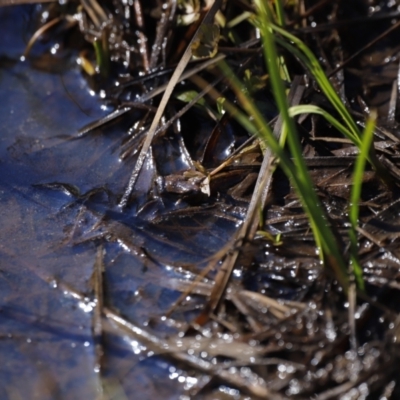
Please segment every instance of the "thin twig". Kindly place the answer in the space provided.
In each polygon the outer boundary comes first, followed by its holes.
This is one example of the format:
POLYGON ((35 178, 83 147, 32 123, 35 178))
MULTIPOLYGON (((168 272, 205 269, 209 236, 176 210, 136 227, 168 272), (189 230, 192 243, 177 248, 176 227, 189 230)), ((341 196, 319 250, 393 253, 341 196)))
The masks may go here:
POLYGON ((336 68, 328 74, 328 78, 332 77, 333 76, 340 70, 366 50, 368 49, 385 37, 390 33, 400 27, 400 21, 399 21, 381 34, 357 51, 344 61, 336 68))

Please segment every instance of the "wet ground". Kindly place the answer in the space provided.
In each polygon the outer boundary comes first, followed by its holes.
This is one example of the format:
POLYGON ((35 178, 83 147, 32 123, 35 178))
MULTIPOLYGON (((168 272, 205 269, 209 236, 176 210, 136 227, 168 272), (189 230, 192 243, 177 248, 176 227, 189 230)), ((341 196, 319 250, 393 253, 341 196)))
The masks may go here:
MULTIPOLYGON (((81 128, 115 110, 92 87, 75 61, 77 54, 73 47, 57 48, 54 57, 45 57, 52 43, 39 41, 26 61, 19 60, 34 29, 31 17, 37 14, 37 7, 0 7, 0 89, 1 93, 0 180, 0 399, 8 399, 220 399, 396 399, 400 394, 400 377, 398 370, 400 255, 398 248, 400 217, 397 186, 389 190, 369 167, 365 172, 361 211, 360 252, 367 288, 366 295, 351 303, 333 276, 321 266, 316 254, 308 222, 288 181, 280 170, 276 171, 267 205, 264 228, 269 236, 258 235, 255 241, 230 241, 242 223, 262 159, 260 150, 252 148, 211 180, 210 188, 197 187, 201 170, 194 168, 193 160, 200 160, 210 171, 246 141, 247 135, 233 120, 224 116, 219 124, 205 117, 204 110, 194 109, 166 134, 157 137, 126 208, 118 207, 136 161, 140 140, 133 134, 136 121, 147 121, 142 108, 84 136, 78 134, 81 128), (216 312, 210 312, 204 325, 199 319, 213 290, 214 270, 193 289, 190 283, 212 264, 235 253, 241 248, 228 288, 216 312), (173 312, 171 307, 189 288, 193 290, 173 312)), ((379 117, 376 147, 397 182, 399 161, 398 106, 393 87, 398 69, 398 47, 392 35, 378 48, 365 53, 345 69, 345 85, 337 75, 338 90, 345 90, 357 118, 370 107, 378 107, 379 117)), ((355 150, 350 144, 331 143, 332 128, 316 119, 299 122, 307 164, 337 236, 345 241, 347 236, 346 214, 355 150)), ((366 9, 366 2, 358 1, 352 9, 340 8, 344 22, 335 34, 321 33, 321 42, 333 43, 341 37, 345 56, 374 38, 374 34, 348 34, 348 19, 379 15, 379 10, 366 9)), ((276 113, 269 96, 258 99, 272 118, 276 113)), ((386 18, 374 25, 378 33, 388 28, 386 18)), ((322 12, 314 17, 320 28, 328 21, 322 12)), ((305 100, 318 103, 318 93, 309 90, 305 100)), ((179 107, 173 101, 168 115, 174 114, 179 107)), ((391 13, 394 6, 384 5, 382 12, 391 13)), ((317 50, 325 47, 311 40, 317 50)), ((336 49, 333 56, 344 56, 336 49)))

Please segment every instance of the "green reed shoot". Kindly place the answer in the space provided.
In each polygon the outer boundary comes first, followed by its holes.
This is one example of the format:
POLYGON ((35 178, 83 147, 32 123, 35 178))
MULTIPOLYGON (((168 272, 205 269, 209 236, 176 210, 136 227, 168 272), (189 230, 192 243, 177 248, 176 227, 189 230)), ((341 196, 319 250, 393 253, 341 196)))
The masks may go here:
POLYGON ((95 51, 97 65, 100 73, 104 77, 108 77, 110 70, 110 58, 108 40, 108 34, 106 29, 104 29, 100 39, 95 39, 93 44, 95 51))

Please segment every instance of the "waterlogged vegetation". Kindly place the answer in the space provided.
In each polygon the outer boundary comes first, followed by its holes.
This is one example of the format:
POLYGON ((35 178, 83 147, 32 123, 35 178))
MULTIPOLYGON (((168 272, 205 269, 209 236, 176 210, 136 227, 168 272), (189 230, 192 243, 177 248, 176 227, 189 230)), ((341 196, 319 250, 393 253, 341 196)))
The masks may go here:
POLYGON ((4 130, 0 148, 2 220, 1 321, 3 340, 0 351, 8 363, 0 376, 1 399, 42 398, 151 399, 161 396, 170 399, 395 399, 400 396, 399 361, 399 237, 400 227, 399 178, 399 49, 396 37, 400 14, 400 3, 393 1, 330 2, 325 0, 141 1, 86 0, 63 2, 14 1, 15 7, 1 0, 2 34, 12 40, 1 47, 0 59, 4 130), (23 375, 25 386, 17 384, 23 375))

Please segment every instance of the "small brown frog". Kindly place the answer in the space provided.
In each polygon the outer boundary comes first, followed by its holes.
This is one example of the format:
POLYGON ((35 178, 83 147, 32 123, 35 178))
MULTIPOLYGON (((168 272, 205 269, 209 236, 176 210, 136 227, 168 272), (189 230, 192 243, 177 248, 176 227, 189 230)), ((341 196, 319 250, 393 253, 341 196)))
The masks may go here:
POLYGON ((176 174, 169 175, 157 178, 156 183, 160 191, 163 192, 186 195, 190 197, 195 196, 210 196, 210 178, 202 172, 194 170, 189 170, 176 174))
POLYGON ((247 201, 247 196, 251 193, 251 189, 257 178, 257 174, 252 166, 247 169, 233 169, 219 173, 212 177, 202 171, 194 170, 190 170, 179 173, 157 178, 156 183, 160 192, 184 195, 186 199, 197 200, 205 200, 212 193, 227 193, 234 199, 240 201, 247 201))

